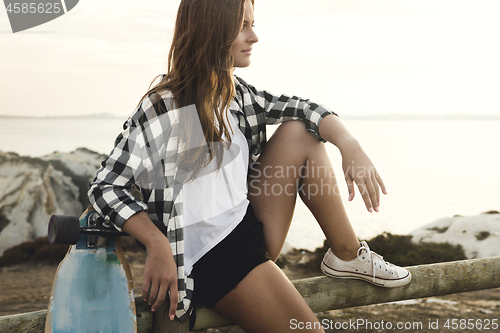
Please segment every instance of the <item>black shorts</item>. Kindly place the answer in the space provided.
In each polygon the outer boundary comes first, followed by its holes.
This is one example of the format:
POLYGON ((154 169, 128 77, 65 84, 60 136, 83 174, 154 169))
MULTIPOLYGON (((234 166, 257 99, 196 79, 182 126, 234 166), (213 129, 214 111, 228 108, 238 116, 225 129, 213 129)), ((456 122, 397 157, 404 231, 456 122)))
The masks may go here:
POLYGON ((237 286, 237 285, 253 268, 270 259, 267 252, 264 240, 263 229, 263 224, 255 218, 253 208, 249 205, 246 213, 243 219, 233 231, 225 238, 195 263, 192 270, 192 276, 194 280, 194 286, 193 303, 209 307, 213 307, 216 303, 237 286))

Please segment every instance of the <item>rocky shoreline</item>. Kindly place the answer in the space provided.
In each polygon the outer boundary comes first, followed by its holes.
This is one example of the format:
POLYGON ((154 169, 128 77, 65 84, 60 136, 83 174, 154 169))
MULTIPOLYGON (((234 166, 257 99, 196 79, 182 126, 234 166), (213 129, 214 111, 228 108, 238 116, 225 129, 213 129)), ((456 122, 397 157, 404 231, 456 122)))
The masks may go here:
POLYGON ((60 153, 56 152, 39 158, 33 158, 11 153, 0 152, 0 257, 6 249, 30 240, 47 235, 48 220, 52 214, 71 215, 80 215, 87 203, 86 193, 89 183, 93 178, 104 156, 84 148, 80 148, 70 153, 60 153))

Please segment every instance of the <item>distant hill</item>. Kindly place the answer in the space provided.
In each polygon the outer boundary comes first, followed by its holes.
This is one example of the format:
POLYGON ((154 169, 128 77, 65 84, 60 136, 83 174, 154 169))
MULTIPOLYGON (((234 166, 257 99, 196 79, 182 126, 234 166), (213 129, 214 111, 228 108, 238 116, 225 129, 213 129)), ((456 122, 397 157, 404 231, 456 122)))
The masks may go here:
POLYGON ((95 119, 104 118, 125 118, 122 116, 117 116, 115 115, 110 113, 102 112, 103 113, 83 114, 71 116, 30 116, 8 115, 4 115, 0 114, 0 118, 22 119, 26 118, 31 119, 75 119, 86 118, 84 119, 91 118, 95 119))
POLYGON ((410 120, 443 121, 455 120, 476 121, 500 121, 500 114, 483 115, 463 114, 447 114, 441 115, 419 114, 387 114, 365 115, 360 115, 340 114, 342 119, 351 120, 394 120, 403 121, 410 120))

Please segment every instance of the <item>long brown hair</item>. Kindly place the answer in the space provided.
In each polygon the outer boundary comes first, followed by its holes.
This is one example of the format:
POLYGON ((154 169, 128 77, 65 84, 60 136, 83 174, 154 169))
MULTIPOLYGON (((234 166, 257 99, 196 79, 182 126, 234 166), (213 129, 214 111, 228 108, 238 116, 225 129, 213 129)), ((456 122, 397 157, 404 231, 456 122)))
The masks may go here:
MULTIPOLYGON (((168 90, 172 93, 177 109, 195 104, 204 135, 205 140, 209 145, 209 149, 194 149, 185 152, 178 163, 189 168, 192 172, 190 179, 194 179, 200 170, 205 166, 216 156, 219 168, 222 161, 223 146, 230 143, 230 129, 225 112, 235 95, 235 87, 232 79, 233 61, 231 48, 242 26, 245 0, 182 0, 178 10, 173 40, 168 57, 168 71, 161 81, 148 91, 143 98, 152 93, 168 90), (207 161, 206 155, 208 151, 209 157, 207 161), (227 142, 222 141, 224 136, 227 142)), ((191 133, 184 131, 180 135, 181 141, 190 148, 191 133)))

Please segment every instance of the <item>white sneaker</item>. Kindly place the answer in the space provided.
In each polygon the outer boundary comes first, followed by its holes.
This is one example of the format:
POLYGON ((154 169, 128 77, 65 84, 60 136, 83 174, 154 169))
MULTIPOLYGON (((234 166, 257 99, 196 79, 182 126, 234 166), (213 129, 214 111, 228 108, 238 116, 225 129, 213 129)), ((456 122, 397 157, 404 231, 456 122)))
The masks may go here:
POLYGON ((361 279, 382 287, 397 287, 407 285, 411 280, 411 275, 408 270, 384 261, 382 256, 370 250, 368 245, 365 241, 361 241, 361 246, 358 250, 357 257, 349 261, 340 260, 329 248, 323 259, 321 266, 321 270, 327 275, 332 277, 341 278, 361 279))

